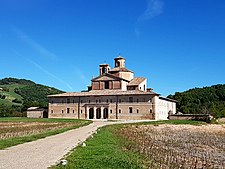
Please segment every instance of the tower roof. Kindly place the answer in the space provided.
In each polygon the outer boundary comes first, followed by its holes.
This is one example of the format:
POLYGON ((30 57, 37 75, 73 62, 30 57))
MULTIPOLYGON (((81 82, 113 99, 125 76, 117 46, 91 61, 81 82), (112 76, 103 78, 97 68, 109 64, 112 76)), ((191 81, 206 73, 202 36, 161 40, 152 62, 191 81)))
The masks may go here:
POLYGON ((124 60, 126 59, 120 55, 117 57, 113 59, 115 60, 125 59, 124 60))

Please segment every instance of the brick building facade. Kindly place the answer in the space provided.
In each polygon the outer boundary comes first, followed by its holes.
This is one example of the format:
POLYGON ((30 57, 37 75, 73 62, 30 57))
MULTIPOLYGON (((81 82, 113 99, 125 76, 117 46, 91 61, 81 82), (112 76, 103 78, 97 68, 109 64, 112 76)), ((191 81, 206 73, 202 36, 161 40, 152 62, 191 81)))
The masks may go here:
POLYGON ((130 119, 135 120, 148 119, 163 120, 167 119, 169 114, 175 114, 176 110, 176 101, 166 98, 162 97, 158 94, 152 91, 152 89, 147 89, 147 79, 142 77, 134 77, 134 73, 125 67, 125 58, 120 56, 115 59, 115 66, 112 70, 108 64, 101 64, 99 67, 99 76, 92 79, 92 84, 88 87, 88 91, 84 92, 75 92, 52 95, 48 95, 49 101, 49 118, 65 118, 88 119, 130 119))

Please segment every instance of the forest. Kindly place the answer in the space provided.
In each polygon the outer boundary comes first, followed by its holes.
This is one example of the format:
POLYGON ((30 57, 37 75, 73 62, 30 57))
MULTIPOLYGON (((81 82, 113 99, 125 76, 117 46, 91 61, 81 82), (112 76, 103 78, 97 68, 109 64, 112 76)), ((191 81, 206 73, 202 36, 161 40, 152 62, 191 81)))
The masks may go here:
POLYGON ((168 98, 174 99, 177 100, 177 112, 179 112, 187 114, 197 114, 201 113, 206 114, 210 114, 217 118, 224 117, 225 117, 225 85, 223 84, 217 84, 219 85, 215 85, 207 87, 199 88, 195 88, 188 90, 184 92, 177 92, 173 95, 169 95, 168 98))

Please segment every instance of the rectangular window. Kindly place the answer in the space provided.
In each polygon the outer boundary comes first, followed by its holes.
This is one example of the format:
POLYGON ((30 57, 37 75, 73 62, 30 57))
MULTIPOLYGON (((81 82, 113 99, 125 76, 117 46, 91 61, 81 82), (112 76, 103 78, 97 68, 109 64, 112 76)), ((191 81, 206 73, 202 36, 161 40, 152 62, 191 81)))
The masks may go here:
POLYGON ((75 102, 75 100, 73 100, 73 105, 75 102))
POLYGON ((119 113, 121 113, 121 109, 119 109, 119 113))
POLYGON ((110 110, 110 113, 112 113, 112 110, 110 110))
POLYGON ((90 104, 90 99, 89 102, 90 104))
POLYGON ((96 100, 96 103, 98 103, 98 100, 96 100))
POLYGON ((101 100, 99 100, 99 103, 101 103, 101 100))
POLYGON ((51 110, 51 113, 53 113, 53 110, 51 110))
POLYGON ((64 112, 64 110, 62 110, 62 115, 64 112))
POLYGON ((52 99, 51 104, 53 104, 53 100, 52 99))
POLYGON ((129 113, 132 113, 133 111, 132 107, 129 107, 129 113))
POLYGON ((121 103, 121 99, 119 99, 119 103, 121 103))
POLYGON ((83 100, 79 101, 82 103, 83 103, 83 100))
POLYGON ((139 113, 139 109, 137 109, 137 115, 139 113))
POLYGON ((110 99, 110 103, 112 103, 112 99, 110 99))
POLYGON ((74 111, 73 109, 73 113, 74 115, 74 111))
POLYGON ((67 113, 70 113, 70 108, 67 108, 67 113))
POLYGON ((129 97, 129 102, 132 103, 133 101, 133 97, 129 97))
POLYGON ((64 104, 64 100, 62 100, 62 104, 64 104))
POLYGON ((82 111, 81 109, 81 113, 82 115, 82 111))
POLYGON ((108 99, 106 101, 108 104, 108 99))
POLYGON ((105 89, 109 89, 109 81, 105 81, 105 89))
POLYGON ((150 113, 152 113, 152 109, 150 109, 150 113))
POLYGON ((70 99, 67 99, 67 104, 70 104, 70 99))
POLYGON ((139 99, 137 99, 137 103, 139 103, 139 99))

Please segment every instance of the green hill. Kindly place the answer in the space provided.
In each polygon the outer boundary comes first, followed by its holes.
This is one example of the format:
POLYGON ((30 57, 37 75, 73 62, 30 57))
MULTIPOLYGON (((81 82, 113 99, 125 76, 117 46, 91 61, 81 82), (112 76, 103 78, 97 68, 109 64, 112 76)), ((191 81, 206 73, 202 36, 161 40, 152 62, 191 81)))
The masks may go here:
POLYGON ((61 91, 52 87, 45 86, 40 84, 36 84, 36 83, 29 80, 23 79, 9 78, 5 78, 0 80, 0 116, 10 116, 14 114, 12 113, 18 112, 22 112, 26 110, 27 108, 32 106, 47 107, 48 104, 47 95, 62 93, 64 91, 61 91))
POLYGON ((209 87, 197 88, 191 89, 187 91, 183 92, 177 92, 173 95, 169 95, 168 98, 174 99, 178 101, 177 106, 177 111, 184 113, 196 114, 197 113, 209 113, 215 116, 216 117, 225 117, 225 84, 217 84, 219 85, 214 85, 209 87))

